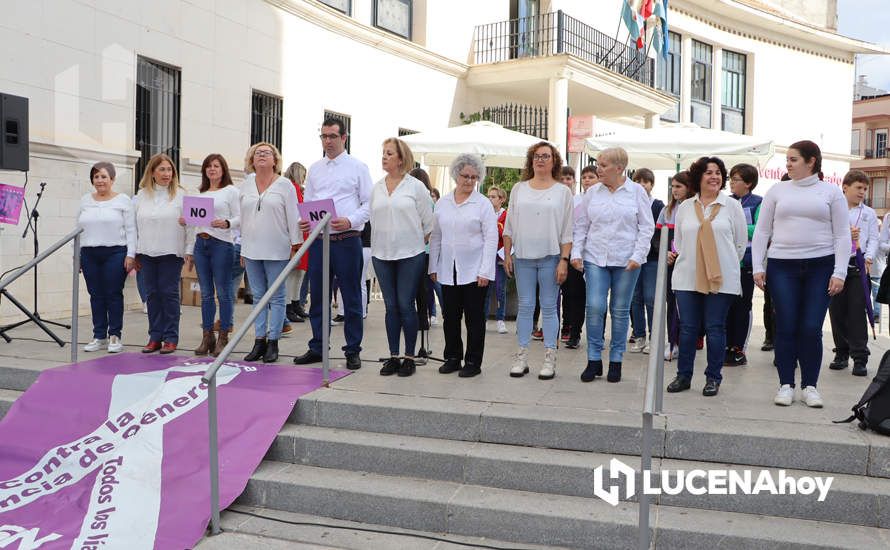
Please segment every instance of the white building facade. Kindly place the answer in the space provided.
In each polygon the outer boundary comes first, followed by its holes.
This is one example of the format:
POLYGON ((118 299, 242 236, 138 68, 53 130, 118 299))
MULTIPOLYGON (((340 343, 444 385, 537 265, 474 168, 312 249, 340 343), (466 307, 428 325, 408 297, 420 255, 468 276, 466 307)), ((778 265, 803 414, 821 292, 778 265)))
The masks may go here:
MULTIPOLYGON (((626 30, 619 26, 620 0, 77 0, 5 0, 0 9, 0 92, 30 98, 30 167, 26 196, 32 205, 39 181, 48 183, 40 207, 40 241, 45 247, 74 228, 79 197, 91 189, 87 174, 92 163, 104 159, 117 165, 116 191, 133 194, 143 159, 162 150, 177 158, 185 187, 196 189, 202 160, 209 153, 223 153, 238 179, 248 145, 262 138, 280 146, 285 161, 308 165, 322 154, 317 132, 326 113, 348 120, 350 152, 367 163, 374 176, 380 176, 380 143, 389 136, 458 125, 466 116, 510 104, 512 126, 520 126, 519 111, 536 114, 537 133, 566 149, 566 115, 587 115, 647 127, 667 121, 688 122, 771 138, 779 147, 808 138, 824 147, 827 173, 842 176, 848 163, 854 54, 880 50, 834 33, 821 7, 798 20, 777 1, 729 0, 671 0, 669 22, 674 40, 668 61, 625 47, 626 30)), ((40 310, 47 317, 70 315, 71 258, 62 251, 39 266, 40 310)), ((0 262, 3 271, 29 260, 31 241, 21 239, 27 211, 18 225, 0 230, 0 262)), ((10 287, 22 303, 30 304, 32 294, 30 274, 10 287)), ((0 170, 0 183, 24 185, 25 173, 0 170)), ((0 307, 0 321, 21 317, 5 300, 0 307)), ((127 283, 127 303, 138 306, 134 281, 127 283)), ((88 312, 85 287, 81 282, 81 312, 88 312)), ((783 164, 775 160, 763 172, 766 177, 783 164)))

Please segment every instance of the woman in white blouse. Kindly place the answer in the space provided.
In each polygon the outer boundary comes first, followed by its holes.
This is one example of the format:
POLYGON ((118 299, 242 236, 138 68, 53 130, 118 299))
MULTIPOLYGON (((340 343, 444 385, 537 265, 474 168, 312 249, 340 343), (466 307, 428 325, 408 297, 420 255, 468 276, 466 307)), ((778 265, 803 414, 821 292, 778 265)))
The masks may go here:
POLYGON ((136 260, 143 274, 149 325, 149 341, 143 349, 142 353, 151 353, 159 350, 164 354, 175 352, 178 343, 180 311, 180 281, 186 246, 186 230, 177 222, 182 215, 184 189, 180 186, 176 169, 171 158, 163 153, 150 157, 139 185, 140 190, 134 200, 137 233, 136 260))
POLYGON ((572 249, 572 267, 585 272, 586 289, 587 365, 581 376, 581 381, 588 382, 603 374, 602 354, 604 347, 604 323, 607 307, 612 320, 607 381, 620 382, 623 357, 626 348, 630 306, 640 267, 646 260, 654 231, 654 222, 649 198, 645 189, 624 175, 629 160, 626 151, 620 148, 602 150, 597 158, 598 183, 585 192, 576 212, 574 227, 574 245, 572 249))
POLYGON ((383 142, 382 168, 387 174, 373 188, 370 202, 371 242, 372 261, 385 304, 385 323, 390 354, 380 371, 381 375, 411 376, 417 370, 414 358, 418 328, 418 321, 415 300, 420 279, 426 266, 425 243, 433 227, 432 205, 429 192, 422 182, 408 174, 415 162, 409 147, 401 139, 389 138, 383 142), (402 332, 405 340, 405 358, 399 360, 399 345, 402 332))
POLYGON ((512 187, 503 235, 504 251, 504 267, 508 277, 515 273, 519 305, 517 319, 517 336, 519 348, 514 358, 510 373, 510 377, 521 377, 528 373, 528 345, 531 336, 536 289, 538 285, 543 323, 545 357, 538 378, 544 380, 553 379, 556 371, 556 344, 559 325, 556 312, 559 287, 566 278, 572 244, 573 199, 570 190, 559 182, 562 164, 558 149, 546 142, 539 142, 528 149, 521 181, 512 187))
POLYGON ((671 283, 679 310, 680 327, 678 367, 677 377, 667 386, 667 391, 673 393, 690 389, 696 350, 696 341, 703 327, 707 340, 707 353, 706 382, 702 391, 703 396, 717 396, 722 379, 721 372, 725 358, 726 320, 730 306, 741 293, 740 264, 747 246, 747 226, 742 205, 721 191, 726 185, 728 174, 723 161, 716 157, 702 157, 689 167, 690 190, 696 195, 682 203, 677 211, 675 230, 675 246, 677 251, 671 283))
MULTIPOLYGON (((264 294, 283 270, 303 239, 300 231, 297 194, 292 183, 281 175, 282 162, 280 153, 273 144, 261 142, 250 147, 245 157, 245 170, 248 174, 241 186, 241 252, 256 307, 264 294)), ((286 307, 285 301, 286 287, 282 284, 271 297, 266 310, 255 319, 255 340, 253 348, 245 357, 245 361, 275 362, 278 358, 278 342, 284 322, 286 307)))
POLYGON ((115 353, 123 351, 121 339, 124 305, 123 290, 127 275, 134 267, 136 236, 131 199, 112 190, 116 174, 114 166, 107 162, 98 162, 91 169, 89 177, 96 192, 86 194, 81 198, 77 224, 84 230, 81 236, 81 269, 89 292, 93 324, 93 340, 84 346, 84 351, 91 352, 107 347, 108 352, 115 353))
POLYGON ((203 160, 201 175, 200 196, 213 199, 214 218, 208 226, 200 226, 192 228, 186 254, 186 267, 194 263, 198 276, 201 293, 201 306, 203 335, 201 343, 194 351, 195 355, 219 355, 228 342, 228 334, 232 331, 234 306, 232 278, 232 268, 234 257, 234 238, 232 230, 240 227, 240 192, 233 184, 226 160, 219 154, 210 154, 203 160), (213 330, 217 300, 219 301, 220 321, 218 339, 213 330))
POLYGON ((442 304, 445 336, 444 363, 438 370, 443 374, 459 371, 458 377, 472 377, 480 374, 485 342, 485 325, 484 306, 489 284, 495 279, 495 263, 498 238, 497 217, 488 199, 476 190, 477 183, 485 179, 485 167, 481 159, 475 155, 461 154, 451 163, 450 173, 456 184, 455 190, 437 202, 434 217, 435 221, 430 239, 430 254, 429 271, 431 279, 442 284, 443 300, 442 304), (461 320, 464 316, 467 329, 467 347, 464 355, 461 333, 461 320))

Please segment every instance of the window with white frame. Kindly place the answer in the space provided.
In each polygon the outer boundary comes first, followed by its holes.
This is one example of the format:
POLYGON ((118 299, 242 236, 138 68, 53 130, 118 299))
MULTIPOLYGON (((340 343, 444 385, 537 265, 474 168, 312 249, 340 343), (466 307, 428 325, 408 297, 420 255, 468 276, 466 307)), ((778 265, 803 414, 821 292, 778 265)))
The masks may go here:
POLYGON ((888 129, 879 129, 875 130, 874 157, 877 158, 886 158, 888 155, 887 146, 888 148, 888 129))
POLYGON ((661 57, 657 59, 657 88, 675 97, 677 101, 672 108, 660 116, 663 120, 671 122, 679 122, 680 118, 679 105, 679 101, 681 90, 681 56, 682 38, 680 34, 671 31, 668 33, 669 37, 668 54, 666 58, 661 57))
POLYGON ((704 128, 711 128, 711 122, 713 46, 693 39, 692 44, 692 81, 691 114, 692 122, 704 128))
POLYGON ((861 130, 857 129, 853 129, 851 133, 851 155, 860 155, 860 148, 861 130))
POLYGON ((740 53, 724 50, 722 58, 722 93, 721 112, 722 130, 741 134, 745 132, 746 71, 747 56, 740 53))
POLYGON ((886 208, 887 200, 886 202, 887 180, 885 177, 873 177, 871 183, 871 202, 870 206, 873 208, 886 208))

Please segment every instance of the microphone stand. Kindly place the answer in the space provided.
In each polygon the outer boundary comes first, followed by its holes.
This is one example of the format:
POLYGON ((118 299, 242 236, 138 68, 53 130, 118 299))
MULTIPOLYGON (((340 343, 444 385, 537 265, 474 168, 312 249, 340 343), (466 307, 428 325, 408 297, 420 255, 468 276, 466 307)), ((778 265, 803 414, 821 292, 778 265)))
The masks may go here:
MULTIPOLYGON (((4 296, 26 315, 27 319, 0 328, 0 336, 8 343, 12 341, 6 332, 32 322, 36 324, 62 348, 65 344, 46 324, 50 324, 67 329, 72 328, 68 324, 42 319, 38 311, 38 264, 34 264, 33 269, 33 312, 29 311, 5 289, 0 292, 4 296)), ((45 190, 46 183, 41 181, 40 190, 37 194, 35 203, 30 213, 22 238, 26 238, 30 229, 33 236, 33 254, 35 258, 39 255, 38 226, 39 213, 37 208, 45 190)))

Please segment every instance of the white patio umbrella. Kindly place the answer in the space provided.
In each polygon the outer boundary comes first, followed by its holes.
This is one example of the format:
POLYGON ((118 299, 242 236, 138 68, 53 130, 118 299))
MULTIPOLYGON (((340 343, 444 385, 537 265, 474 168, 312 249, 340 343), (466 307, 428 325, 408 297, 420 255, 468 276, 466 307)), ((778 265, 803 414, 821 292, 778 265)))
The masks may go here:
POLYGON ((469 124, 405 136, 402 138, 409 146, 415 155, 423 164, 448 166, 457 155, 464 153, 477 154, 483 158, 487 166, 522 168, 525 162, 526 153, 529 147, 542 140, 537 137, 506 129, 499 125, 488 121, 480 121, 469 124))
POLYGON ((594 137, 586 139, 585 150, 590 156, 610 147, 621 147, 627 151, 631 168, 645 167, 655 170, 679 170, 702 156, 718 156, 729 166, 743 162, 763 167, 774 155, 774 146, 772 141, 750 136, 703 128, 693 124, 680 124, 648 129, 642 129, 612 124, 604 125, 599 133, 594 125, 594 137))

